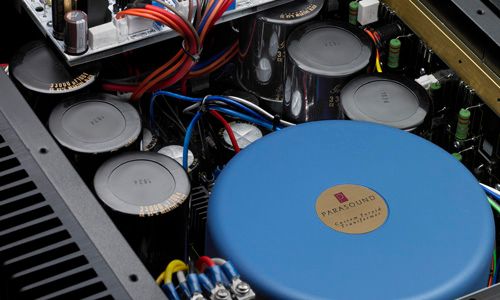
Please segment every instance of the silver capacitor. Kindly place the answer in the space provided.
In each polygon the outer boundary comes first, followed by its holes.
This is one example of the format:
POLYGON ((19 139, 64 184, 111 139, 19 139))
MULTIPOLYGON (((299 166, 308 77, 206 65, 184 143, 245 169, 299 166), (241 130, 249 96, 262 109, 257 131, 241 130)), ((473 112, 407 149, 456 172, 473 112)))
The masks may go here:
POLYGON ((238 73, 237 79, 242 87, 247 91, 256 95, 265 107, 270 109, 275 113, 281 113, 282 108, 284 80, 283 76, 286 52, 285 47, 287 37, 293 29, 317 16, 323 7, 323 0, 297 0, 285 5, 250 16, 241 21, 239 43, 240 47, 238 73))
POLYGON ((83 53, 87 51, 88 47, 88 20, 87 15, 85 12, 78 10, 74 10, 65 14, 64 18, 66 23, 64 40, 65 44, 65 51, 69 54, 74 55, 78 55, 83 53))
POLYGON ((297 123, 329 119, 340 119, 342 114, 339 103, 338 95, 342 87, 351 79, 361 73, 365 73, 370 61, 372 49, 369 37, 358 27, 345 23, 328 21, 311 23, 300 26, 291 33, 287 40, 287 51, 285 71, 286 78, 285 83, 283 108, 284 118, 297 123))

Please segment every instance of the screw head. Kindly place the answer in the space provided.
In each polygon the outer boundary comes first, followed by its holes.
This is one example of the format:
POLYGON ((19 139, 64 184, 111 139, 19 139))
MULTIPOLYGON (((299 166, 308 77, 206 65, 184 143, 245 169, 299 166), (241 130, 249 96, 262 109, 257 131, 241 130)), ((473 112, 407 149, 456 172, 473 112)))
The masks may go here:
POLYGON ((224 289, 221 289, 216 292, 216 297, 219 299, 225 299, 229 297, 229 295, 228 291, 224 289))
POLYGON ((236 291, 241 294, 245 294, 249 292, 250 291, 250 287, 247 283, 243 282, 239 282, 236 287, 236 291))

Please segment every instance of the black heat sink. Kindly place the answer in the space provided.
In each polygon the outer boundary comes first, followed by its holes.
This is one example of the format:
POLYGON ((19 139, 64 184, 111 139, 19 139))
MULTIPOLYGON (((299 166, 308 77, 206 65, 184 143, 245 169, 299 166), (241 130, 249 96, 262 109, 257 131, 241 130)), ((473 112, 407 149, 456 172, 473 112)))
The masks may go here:
POLYGON ((166 299, 163 294, 90 192, 85 186, 57 146, 4 73, 0 71, 0 144, 0 299, 166 299))

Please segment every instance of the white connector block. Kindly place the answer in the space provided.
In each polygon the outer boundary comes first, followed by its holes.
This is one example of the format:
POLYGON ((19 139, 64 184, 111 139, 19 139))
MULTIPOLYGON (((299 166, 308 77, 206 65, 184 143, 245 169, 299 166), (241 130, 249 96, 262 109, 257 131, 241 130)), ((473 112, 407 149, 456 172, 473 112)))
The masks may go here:
POLYGON ((129 35, 130 35, 147 30, 153 28, 153 24, 154 22, 153 20, 141 17, 127 15, 125 18, 127 20, 128 34, 129 35))
POLYGON ((365 25, 373 23, 377 21, 378 21, 378 10, 380 1, 378 0, 363 0, 359 2, 358 14, 357 18, 359 23, 364 26, 365 25))
POLYGON ((109 22, 101 25, 89 28, 89 47, 94 50, 102 48, 116 44, 118 42, 117 31, 115 26, 113 22, 109 22))
POLYGON ((437 83, 438 81, 438 80, 434 75, 430 74, 431 75, 424 75, 416 79, 415 80, 415 81, 427 90, 429 90, 432 83, 437 83))

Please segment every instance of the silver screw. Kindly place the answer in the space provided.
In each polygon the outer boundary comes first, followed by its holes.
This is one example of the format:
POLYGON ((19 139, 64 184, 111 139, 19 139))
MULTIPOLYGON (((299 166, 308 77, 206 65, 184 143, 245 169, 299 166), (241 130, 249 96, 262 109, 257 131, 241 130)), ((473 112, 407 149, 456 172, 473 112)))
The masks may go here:
POLYGON ((216 297, 219 299, 225 299, 229 297, 229 295, 228 291, 224 289, 221 289, 216 292, 216 297))
POLYGON ((244 295, 245 294, 246 294, 250 291, 250 287, 247 283, 243 282, 241 282, 237 284, 236 289, 237 292, 244 295))

